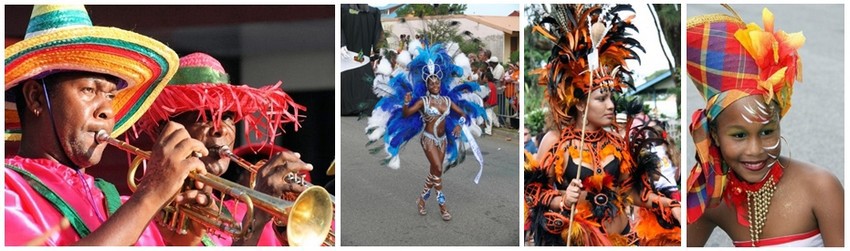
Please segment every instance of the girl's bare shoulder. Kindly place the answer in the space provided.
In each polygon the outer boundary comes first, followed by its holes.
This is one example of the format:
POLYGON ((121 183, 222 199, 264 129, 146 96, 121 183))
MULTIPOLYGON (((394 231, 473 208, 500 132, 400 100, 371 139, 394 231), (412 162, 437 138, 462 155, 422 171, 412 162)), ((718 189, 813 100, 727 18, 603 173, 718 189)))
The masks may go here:
POLYGON ((836 192, 836 190, 843 191, 843 188, 839 179, 833 172, 828 169, 809 162, 784 157, 780 157, 780 161, 785 168, 783 176, 783 179, 788 179, 791 183, 822 193, 836 192))

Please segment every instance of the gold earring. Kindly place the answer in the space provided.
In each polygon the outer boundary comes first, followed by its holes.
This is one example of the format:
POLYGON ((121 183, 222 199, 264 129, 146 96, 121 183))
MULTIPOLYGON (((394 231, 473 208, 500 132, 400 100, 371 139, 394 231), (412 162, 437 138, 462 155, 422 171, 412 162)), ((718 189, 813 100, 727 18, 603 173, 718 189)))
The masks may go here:
MULTIPOLYGON (((787 141, 784 137, 785 136, 780 136, 780 138, 783 142, 784 145, 788 145, 788 155, 789 155, 788 157, 793 159, 793 156, 791 151, 790 146, 787 141)), ((781 155, 781 152, 780 153, 781 155)))

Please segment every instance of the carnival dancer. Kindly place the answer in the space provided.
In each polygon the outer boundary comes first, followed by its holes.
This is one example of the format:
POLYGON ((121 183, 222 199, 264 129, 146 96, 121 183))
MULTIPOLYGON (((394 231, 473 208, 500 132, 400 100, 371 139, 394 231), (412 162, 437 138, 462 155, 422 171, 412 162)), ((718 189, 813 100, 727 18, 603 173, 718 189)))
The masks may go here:
MULTIPOLYGON (((668 149, 666 147, 670 146, 666 136, 667 132, 659 126, 645 124, 635 127, 631 126, 628 142, 630 150, 635 162, 634 176, 636 179, 633 185, 637 191, 641 191, 641 199, 655 193, 657 198, 668 198, 678 201, 680 197, 678 189, 678 176, 672 172, 678 170, 672 166, 668 149)), ((633 224, 638 244, 642 246, 681 246, 681 228, 679 222, 664 218, 664 214, 656 214, 653 208, 639 207, 633 209, 636 220, 633 224)))
POLYGON ((584 246, 607 245, 635 245, 640 238, 635 236, 633 227, 625 211, 633 205, 649 209, 667 224, 678 225, 679 203, 654 192, 649 187, 635 185, 640 179, 628 143, 617 134, 604 129, 613 124, 615 114, 612 94, 632 85, 632 76, 624 60, 638 58, 634 49, 642 49, 638 41, 631 37, 633 15, 621 17, 627 11, 634 12, 630 5, 553 5, 550 13, 534 26, 534 30, 555 43, 546 68, 538 70, 540 85, 547 85, 546 96, 548 100, 550 124, 557 129, 547 132, 540 144, 536 158, 526 152, 525 175, 525 204, 526 216, 536 245, 571 245, 584 246))
POLYGON ((797 51, 806 41, 802 33, 788 33, 774 28, 774 15, 765 7, 762 12, 764 28, 754 23, 746 24, 729 6, 725 6, 733 15, 716 13, 689 18, 687 28, 688 74, 707 103, 705 108, 694 111, 690 127, 696 151, 696 164, 691 170, 687 184, 688 210, 688 246, 703 246, 714 229, 719 226, 734 242, 735 246, 844 246, 844 195, 842 186, 834 174, 821 167, 780 155, 782 146, 780 121, 790 109, 794 81, 802 81, 802 60, 797 51))
MULTIPOLYGON (((253 150, 260 151, 263 146, 273 144, 276 137, 286 124, 293 124, 296 132, 299 128, 299 122, 306 108, 298 104, 286 93, 281 88, 281 81, 273 85, 256 88, 245 85, 231 85, 228 75, 218 61, 205 53, 192 53, 181 58, 178 71, 149 109, 137 123, 137 128, 154 138, 158 135, 162 125, 169 121, 176 122, 184 126, 191 137, 200 141, 209 149, 234 148, 236 137, 236 123, 244 121, 244 137, 252 137, 262 142, 253 150)), ((305 190, 303 186, 288 183, 282 178, 291 172, 311 171, 312 165, 301 162, 299 154, 286 151, 281 151, 265 157, 270 160, 260 168, 256 178, 255 190, 278 198, 287 193, 297 193, 305 190)), ((247 245, 280 246, 281 242, 277 238, 269 214, 261 210, 255 210, 250 229, 262 229, 262 233, 235 240, 226 235, 216 234, 204 239, 204 245, 247 245)), ((208 172, 215 175, 221 175, 227 171, 231 159, 219 154, 211 154, 201 158, 208 172)), ((247 208, 233 200, 224 200, 224 209, 238 220, 243 218, 247 208)))
MULTIPOLYGON (((5 49, 5 86, 7 102, 14 102, 17 112, 6 110, 6 141, 21 140, 18 154, 5 158, 5 245, 190 245, 198 242, 203 231, 196 228, 189 235, 179 236, 151 225, 155 214, 178 193, 190 172, 206 173, 202 162, 191 153, 208 154, 202 142, 190 138, 184 127, 174 124, 165 125, 160 138, 153 146, 149 178, 143 178, 136 193, 129 197, 120 198, 114 185, 86 174, 86 169, 100 162, 106 144, 97 144, 95 133, 103 129, 114 137, 126 131, 150 105, 177 70, 177 55, 164 44, 145 36, 117 28, 93 26, 85 8, 80 5, 35 5, 33 10, 25 39, 5 49), (66 219, 71 227, 61 227, 66 219)), ((209 199, 193 190, 177 195, 178 201, 202 204, 209 199)))
POLYGON ((439 43, 419 50, 417 55, 409 65, 410 74, 394 75, 386 89, 392 92, 378 93, 382 98, 375 107, 369 120, 366 132, 371 144, 382 139, 385 146, 372 149, 371 153, 376 153, 382 149, 389 155, 383 163, 396 170, 400 166, 399 151, 408 141, 421 132, 420 143, 430 163, 430 173, 426 179, 425 186, 416 201, 419 213, 426 215, 425 202, 430 196, 432 188, 436 193, 442 219, 447 221, 452 218, 448 210, 442 184, 442 174, 463 161, 467 150, 471 150, 479 163, 479 171, 474 180, 478 184, 483 168, 483 159, 473 136, 480 136, 480 128, 476 125, 485 119, 484 110, 475 100, 480 102, 480 98, 474 93, 478 88, 477 83, 467 82, 451 87, 454 79, 463 75, 462 68, 454 65, 451 58, 439 43))

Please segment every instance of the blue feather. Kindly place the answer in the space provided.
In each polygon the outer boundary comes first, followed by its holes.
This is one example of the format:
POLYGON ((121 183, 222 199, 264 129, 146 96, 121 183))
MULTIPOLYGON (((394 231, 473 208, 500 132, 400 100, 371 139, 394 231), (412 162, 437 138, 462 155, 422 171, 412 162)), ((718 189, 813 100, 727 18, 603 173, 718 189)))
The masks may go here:
MULTIPOLYGON (((423 131, 424 124, 419 113, 415 113, 407 117, 403 116, 404 97, 407 93, 411 93, 412 99, 408 105, 412 105, 422 97, 428 95, 425 77, 431 74, 439 74, 441 81, 440 95, 449 97, 452 102, 465 112, 466 118, 465 126, 476 126, 472 121, 477 118, 487 118, 484 108, 469 100, 463 98, 463 93, 473 93, 479 90, 479 84, 472 82, 462 83, 453 88, 449 88, 456 76, 461 76, 463 72, 462 68, 454 64, 452 57, 448 55, 442 45, 436 44, 429 47, 419 49, 419 55, 408 64, 409 74, 397 74, 391 78, 388 85, 394 90, 394 94, 383 98, 377 103, 374 109, 384 111, 390 114, 383 137, 388 159, 397 156, 401 148, 414 137, 423 131), (433 61, 435 72, 430 72, 427 66, 433 61)), ((447 140, 446 155, 447 167, 453 167, 463 160, 464 150, 457 145, 458 140, 466 142, 471 135, 464 135, 457 139, 452 133, 455 127, 460 124, 460 115, 452 110, 445 121, 445 129, 447 140)))

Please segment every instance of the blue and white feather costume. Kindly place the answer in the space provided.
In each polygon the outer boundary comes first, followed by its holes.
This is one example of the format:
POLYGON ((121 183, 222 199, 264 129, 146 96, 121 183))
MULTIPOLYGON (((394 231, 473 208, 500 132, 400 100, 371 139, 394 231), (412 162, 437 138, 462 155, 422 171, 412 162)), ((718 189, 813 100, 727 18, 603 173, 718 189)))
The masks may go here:
POLYGON ((461 136, 457 138, 451 133, 456 125, 461 123, 461 115, 453 111, 447 116, 445 123, 445 129, 447 140, 446 154, 443 165, 445 172, 465 160, 466 151, 472 151, 479 164, 479 171, 474 180, 478 184, 483 168, 483 159, 474 137, 480 136, 481 130, 477 124, 487 119, 480 97, 474 93, 479 90, 479 85, 474 82, 465 82, 459 81, 464 74, 463 69, 453 63, 452 58, 439 43, 427 48, 419 48, 417 56, 408 64, 409 73, 399 73, 386 81, 386 78, 374 81, 373 90, 381 99, 374 108, 365 130, 369 141, 368 146, 380 140, 384 143, 383 147, 377 147, 370 150, 373 154, 378 152, 382 149, 388 154, 383 163, 394 170, 400 167, 399 152, 409 140, 423 131, 424 125, 420 111, 407 117, 403 116, 403 104, 406 93, 411 92, 413 97, 408 105, 412 105, 422 97, 428 95, 426 84, 424 76, 437 74, 441 79, 440 95, 449 97, 451 101, 465 112, 466 117, 462 127, 461 136))

